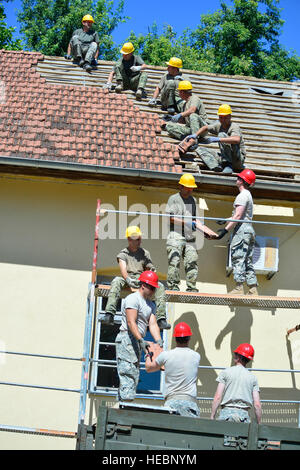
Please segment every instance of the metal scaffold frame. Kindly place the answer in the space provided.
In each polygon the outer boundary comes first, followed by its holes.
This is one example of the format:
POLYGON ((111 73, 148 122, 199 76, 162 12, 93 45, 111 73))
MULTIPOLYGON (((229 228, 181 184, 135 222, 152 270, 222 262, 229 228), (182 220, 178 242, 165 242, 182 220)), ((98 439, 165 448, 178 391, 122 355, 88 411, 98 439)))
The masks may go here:
MULTIPOLYGON (((30 384, 26 384, 15 382, 5 382, 1 381, 0 385, 34 388, 55 391, 61 391, 75 393, 79 393, 78 430, 80 425, 84 424, 86 415, 86 405, 88 393, 89 375, 89 370, 90 364, 101 361, 96 360, 91 357, 91 349, 93 325, 97 297, 107 297, 110 287, 106 285, 96 284, 97 276, 97 268, 99 245, 99 228, 101 212, 101 202, 98 198, 96 210, 96 218, 91 281, 88 287, 88 292, 86 302, 86 311, 83 353, 81 358, 63 356, 39 354, 11 351, 0 351, 0 354, 7 354, 11 355, 73 361, 81 362, 82 366, 80 389, 74 389, 30 384)), ((300 304, 300 298, 283 298, 258 296, 254 299, 246 296, 238 296, 243 298, 238 299, 227 294, 215 294, 189 293, 166 291, 167 302, 190 303, 196 303, 220 305, 250 305, 256 307, 299 308, 300 304), (256 302, 259 297, 266 304, 260 304, 256 302)), ((62 431, 40 428, 33 428, 22 426, 16 426, 0 424, 0 431, 23 433, 55 437, 74 438, 78 438, 79 432, 62 431)), ((250 369, 253 371, 274 372, 281 373, 300 373, 300 370, 288 369, 250 369)), ((263 402, 272 403, 299 404, 299 428, 300 426, 300 401, 294 400, 260 400, 263 402)), ((300 227, 300 224, 291 224, 271 222, 270 224, 298 227, 300 227)), ((199 369, 224 369, 224 367, 210 366, 199 366, 199 369)), ((115 361, 106 361, 108 367, 116 367, 115 361)), ((211 401, 213 397, 198 397, 199 400, 207 401, 211 401)), ((143 215, 139 212, 126 212, 129 215, 143 215)), ((155 215, 164 216, 164 214, 143 213, 149 215, 155 215)), ((214 220, 219 220, 221 219, 209 218, 205 217, 205 219, 214 220)), ((112 212, 124 212, 126 211, 109 211, 112 212)), ((269 222, 255 222, 268 224, 269 222)), ((225 219, 229 221, 233 219, 225 219)), ((237 222, 244 222, 240 220, 237 222)))

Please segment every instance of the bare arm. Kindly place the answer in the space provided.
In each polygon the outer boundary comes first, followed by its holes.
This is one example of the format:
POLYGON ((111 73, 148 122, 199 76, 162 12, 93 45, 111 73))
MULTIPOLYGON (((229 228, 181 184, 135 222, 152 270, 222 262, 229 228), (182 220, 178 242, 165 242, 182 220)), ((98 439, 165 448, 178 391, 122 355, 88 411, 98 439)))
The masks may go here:
MULTIPOLYGON (((235 207, 235 211, 232 217, 232 219, 241 220, 243 219, 245 211, 245 206, 240 206, 240 205, 235 207)), ((238 222, 228 222, 225 227, 226 230, 228 231, 234 227, 237 223, 238 222)))
POLYGON ((208 125, 202 127, 197 131, 196 136, 196 137, 200 137, 205 134, 208 130, 208 125))
POLYGON ((125 261, 120 259, 118 261, 121 274, 125 281, 128 276, 127 269, 127 265, 125 261))
POLYGON ((219 383, 213 400, 212 407, 211 415, 211 419, 215 419, 215 416, 218 408, 221 402, 223 394, 225 388, 225 384, 221 383, 219 383))
POLYGON ((151 361, 150 357, 148 355, 146 358, 145 364, 145 368, 148 373, 159 371, 161 368, 154 359, 154 361, 151 361))
POLYGON ((156 316, 153 314, 151 314, 149 320, 149 330, 152 336, 156 342, 157 342, 161 340, 160 330, 157 323, 156 316))
POLYGON ((196 106, 193 106, 191 107, 187 110, 181 113, 181 117, 183 118, 187 117, 191 114, 195 113, 197 110, 196 106))
POLYGON ((221 143, 234 144, 240 144, 241 138, 240 136, 232 136, 228 137, 221 137, 220 140, 221 143))
POLYGON ((139 331, 137 325, 136 320, 137 322, 137 317, 138 313, 136 309, 128 308, 126 310, 126 315, 128 327, 131 332, 137 341, 141 340, 142 338, 142 336, 139 331))
POLYGON ((260 395, 258 391, 253 391, 253 402, 254 410, 256 418, 258 424, 260 424, 261 420, 262 412, 260 399, 260 395))

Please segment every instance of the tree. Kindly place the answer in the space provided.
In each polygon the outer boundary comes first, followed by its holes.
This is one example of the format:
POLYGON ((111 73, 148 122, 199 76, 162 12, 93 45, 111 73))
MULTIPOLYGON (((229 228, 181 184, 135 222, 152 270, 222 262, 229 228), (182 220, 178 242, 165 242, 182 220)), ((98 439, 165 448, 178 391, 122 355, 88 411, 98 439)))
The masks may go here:
POLYGON ((210 66, 213 72, 237 75, 250 75, 260 78, 269 78, 279 80, 291 80, 300 73, 300 65, 299 58, 294 53, 291 57, 286 50, 279 44, 279 38, 284 21, 280 17, 281 10, 278 6, 279 0, 234 0, 232 9, 221 1, 221 8, 212 14, 202 15, 200 24, 197 29, 189 34, 191 47, 201 54, 209 52, 212 59, 210 66))
POLYGON ((128 20, 123 16, 124 0, 120 0, 116 8, 114 8, 114 1, 104 0, 22 0, 22 9, 18 14, 18 19, 21 25, 20 32, 24 35, 26 47, 30 50, 36 50, 48 55, 55 55, 60 56, 66 53, 68 44, 74 30, 80 28, 82 17, 86 14, 91 14, 95 21, 94 27, 98 31, 100 40, 99 48, 100 50, 99 58, 107 60, 113 60, 116 56, 118 52, 118 48, 114 45, 112 33, 118 24, 128 20))
MULTIPOLYGON (((3 2, 0 2, 0 49, 14 50, 18 50, 21 49, 21 42, 18 38, 17 40, 13 39, 13 36, 15 29, 14 27, 8 27, 6 23, 6 16, 5 14, 3 2)), ((10 0, 5 0, 8 1, 10 0)))
POLYGON ((165 65, 166 60, 173 56, 179 57, 183 60, 184 68, 222 74, 251 76, 276 80, 291 80, 295 78, 300 78, 300 60, 295 53, 290 54, 279 44, 279 38, 284 21, 280 17, 281 11, 278 7, 278 0, 232 0, 233 6, 229 7, 223 0, 220 5, 220 9, 213 13, 201 16, 201 22, 195 30, 187 28, 179 38, 170 25, 165 25, 162 35, 158 33, 158 26, 154 24, 147 35, 143 36, 132 33, 129 38, 134 44, 146 62, 155 65, 165 65))

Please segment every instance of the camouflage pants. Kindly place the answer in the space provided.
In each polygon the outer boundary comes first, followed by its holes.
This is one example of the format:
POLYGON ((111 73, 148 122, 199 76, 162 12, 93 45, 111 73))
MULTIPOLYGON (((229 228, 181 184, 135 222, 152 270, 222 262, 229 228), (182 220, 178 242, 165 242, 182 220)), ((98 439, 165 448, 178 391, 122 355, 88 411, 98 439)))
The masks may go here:
POLYGON ((176 89, 177 91, 177 82, 174 80, 169 80, 162 89, 160 99, 162 106, 167 108, 170 107, 175 107, 176 110, 178 110, 178 104, 182 101, 180 97, 178 95, 176 89))
MULTIPOLYGON (((241 171, 244 167, 244 163, 245 157, 240 151, 240 146, 237 144, 233 144, 219 143, 219 152, 201 147, 196 148, 196 152, 210 170, 214 170, 217 167, 224 167, 228 165, 232 167, 234 171, 241 171)), ((225 133, 222 132, 218 134, 218 137, 227 137, 229 136, 225 133)))
POLYGON ((251 226, 249 229, 245 227, 244 223, 240 228, 234 232, 230 243, 231 249, 231 259, 233 271, 234 280, 238 283, 242 283, 246 281, 248 286, 253 285, 257 285, 257 279, 253 265, 252 260, 255 242, 255 233, 253 228, 251 226))
POLYGON ((147 73, 145 72, 141 72, 131 77, 128 77, 123 68, 116 65, 115 68, 115 73, 116 81, 122 81, 124 90, 129 90, 136 91, 140 88, 145 89, 148 77, 147 73))
MULTIPOLYGON (((106 307, 106 313, 111 313, 109 314, 115 315, 118 301, 119 301, 122 289, 127 286, 127 285, 123 277, 115 277, 111 283, 111 287, 109 292, 108 299, 106 307)), ((156 319, 159 320, 166 317, 166 302, 165 289, 163 284, 159 281, 159 288, 155 289, 154 299, 156 306, 156 319)), ((138 288, 139 283, 138 279, 139 275, 134 276, 132 275, 130 277, 136 279, 138 288)))
POLYGON ((130 401, 134 400, 139 379, 141 351, 138 343, 130 333, 120 331, 115 340, 116 346, 116 353, 117 367, 119 382, 118 397, 119 401, 130 401))
POLYGON ((206 123, 199 114, 194 113, 185 118, 185 124, 170 122, 167 123, 166 128, 167 132, 173 137, 179 140, 182 140, 189 135, 194 134, 202 127, 207 124, 206 123))
POLYGON ((223 420, 233 422, 240 422, 249 423, 251 422, 248 411, 247 409, 238 408, 230 407, 224 407, 220 412, 218 419, 219 420, 223 420))
POLYGON ((71 40, 70 42, 71 48, 71 52, 72 56, 76 59, 77 58, 84 59, 86 62, 91 63, 91 62, 95 57, 97 50, 97 43, 93 42, 89 45, 83 45, 78 36, 74 35, 71 40))
POLYGON ((191 242, 188 242, 184 239, 168 238, 166 246, 168 258, 168 267, 167 282, 170 290, 179 290, 180 276, 180 262, 182 257, 183 259, 186 276, 187 289, 195 289, 198 275, 198 255, 196 249, 191 242))
POLYGON ((170 408, 175 411, 179 413, 179 415, 188 417, 199 418, 200 416, 200 411, 197 404, 192 401, 175 399, 165 400, 165 406, 170 408))

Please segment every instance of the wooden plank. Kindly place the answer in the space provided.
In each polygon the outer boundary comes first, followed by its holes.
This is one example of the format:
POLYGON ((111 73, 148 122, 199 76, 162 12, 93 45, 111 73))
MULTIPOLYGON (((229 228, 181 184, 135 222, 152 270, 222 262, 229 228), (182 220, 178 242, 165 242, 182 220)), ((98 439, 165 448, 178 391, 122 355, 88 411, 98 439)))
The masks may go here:
MULTIPOLYGON (((300 308, 300 297, 288 297, 266 296, 255 296, 223 294, 201 293, 196 293, 173 291, 166 290, 165 293, 167 302, 174 303, 202 304, 236 306, 248 306, 260 308, 300 308)), ((101 284, 97 284, 95 288, 95 296, 107 297, 111 286, 101 284)), ((136 289, 124 289, 121 294, 122 299, 132 292, 136 291, 136 289)))

